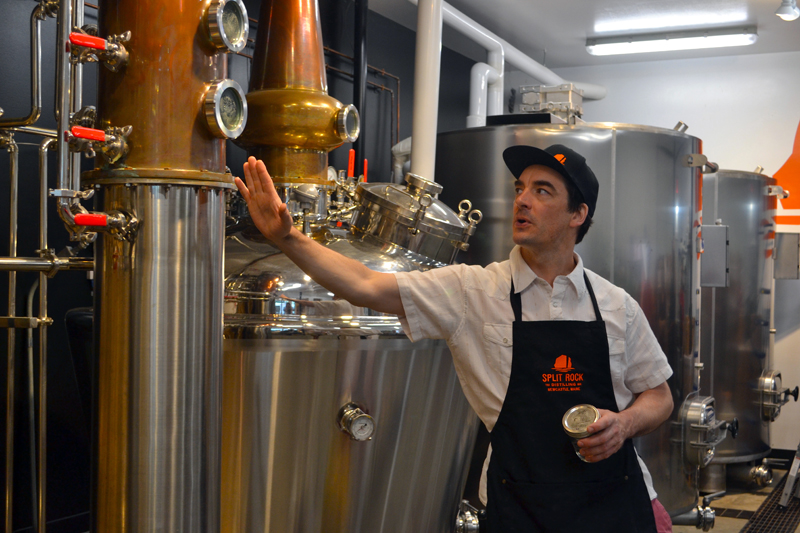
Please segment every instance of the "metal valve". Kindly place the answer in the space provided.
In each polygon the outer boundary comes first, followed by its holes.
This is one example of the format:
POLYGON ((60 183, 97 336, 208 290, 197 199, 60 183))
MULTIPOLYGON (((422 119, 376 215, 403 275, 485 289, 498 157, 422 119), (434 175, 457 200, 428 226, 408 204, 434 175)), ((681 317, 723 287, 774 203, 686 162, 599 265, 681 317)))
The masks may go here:
POLYGON ((108 69, 114 72, 119 71, 122 66, 126 65, 129 59, 129 53, 122 43, 130 41, 132 32, 128 31, 118 35, 112 35, 105 39, 80 32, 70 32, 69 40, 71 45, 71 52, 78 62, 103 62, 108 69))
POLYGON ((478 516, 478 511, 476 508, 469 504, 468 500, 461 500, 459 507, 459 511, 457 516, 455 532, 458 533, 476 533, 480 531, 480 524, 478 516))
POLYGON ((127 139, 132 131, 132 126, 116 127, 109 127, 105 131, 81 126, 73 126, 65 135, 72 151, 100 152, 100 156, 107 164, 112 165, 122 161, 127 156, 129 149, 127 139))
POLYGON ((375 423, 373 418, 360 409, 358 405, 354 403, 348 403, 341 408, 339 412, 338 419, 339 428, 350 435, 353 440, 360 441, 364 441, 371 440, 375 429, 375 423))
POLYGON ((119 211, 112 211, 107 213, 98 212, 90 213, 79 213, 74 216, 74 221, 77 226, 82 226, 87 227, 90 231, 97 232, 101 231, 109 233, 119 240, 123 240, 132 241, 135 235, 139 225, 139 220, 135 217, 119 211))

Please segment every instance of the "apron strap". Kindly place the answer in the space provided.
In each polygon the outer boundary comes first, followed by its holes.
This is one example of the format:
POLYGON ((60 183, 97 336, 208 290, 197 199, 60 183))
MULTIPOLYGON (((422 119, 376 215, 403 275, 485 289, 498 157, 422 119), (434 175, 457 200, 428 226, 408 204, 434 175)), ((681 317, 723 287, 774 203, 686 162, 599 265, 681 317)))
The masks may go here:
MULTIPOLYGON (((510 298, 510 302, 514 313, 515 321, 520 322, 522 321, 521 301, 521 293, 516 293, 514 286, 513 277, 511 283, 510 298)), ((596 321, 602 321, 602 319, 598 304, 591 284, 584 269, 583 276, 594 310, 596 321)))

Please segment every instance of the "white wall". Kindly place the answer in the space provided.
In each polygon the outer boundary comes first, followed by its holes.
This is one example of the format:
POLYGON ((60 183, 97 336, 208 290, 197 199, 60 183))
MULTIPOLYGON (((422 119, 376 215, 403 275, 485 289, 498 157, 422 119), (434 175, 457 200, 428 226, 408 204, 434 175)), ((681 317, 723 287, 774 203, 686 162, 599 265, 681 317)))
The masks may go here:
MULTIPOLYGON (((584 101, 584 119, 590 122, 618 122, 672 128, 680 120, 689 125, 688 133, 703 140, 703 152, 723 169, 750 171, 761 165, 770 176, 789 158, 800 119, 800 52, 777 54, 769 54, 675 61, 664 61, 563 69, 556 70, 564 79, 602 84, 608 88, 608 96, 602 101, 584 101)), ((800 281, 781 281, 781 290, 776 291, 776 312, 785 313, 775 318, 778 331, 773 367, 782 371, 785 386, 793 387, 800 384, 800 281)), ((790 402, 772 428, 772 446, 777 449, 794 450, 800 440, 800 403, 790 402)), ((518 72, 509 72, 505 90, 538 83, 518 72)))

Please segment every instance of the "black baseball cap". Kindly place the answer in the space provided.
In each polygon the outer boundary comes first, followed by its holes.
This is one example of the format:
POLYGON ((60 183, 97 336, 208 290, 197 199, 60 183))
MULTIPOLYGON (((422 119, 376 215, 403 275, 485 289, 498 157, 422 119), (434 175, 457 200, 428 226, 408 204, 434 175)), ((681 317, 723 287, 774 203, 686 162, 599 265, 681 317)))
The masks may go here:
POLYGON ((598 195, 599 185, 597 178, 587 164, 585 158, 573 150, 557 143, 543 150, 532 146, 520 145, 510 147, 503 151, 503 158, 509 170, 518 179, 524 170, 532 165, 542 165, 550 168, 558 172, 577 187, 588 207, 588 216, 592 217, 594 213, 598 195))

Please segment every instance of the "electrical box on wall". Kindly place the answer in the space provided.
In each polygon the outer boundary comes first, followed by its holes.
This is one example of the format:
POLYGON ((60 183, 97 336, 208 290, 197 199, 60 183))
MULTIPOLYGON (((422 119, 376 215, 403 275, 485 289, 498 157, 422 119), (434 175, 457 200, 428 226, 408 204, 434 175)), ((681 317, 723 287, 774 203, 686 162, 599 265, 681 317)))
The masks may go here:
POLYGON ((730 285, 728 263, 728 226, 724 225, 702 225, 703 247, 703 253, 701 257, 701 287, 727 287, 730 285))
POLYGON ((775 237, 774 262, 774 275, 775 279, 800 279, 800 234, 792 233, 777 233, 775 237))

